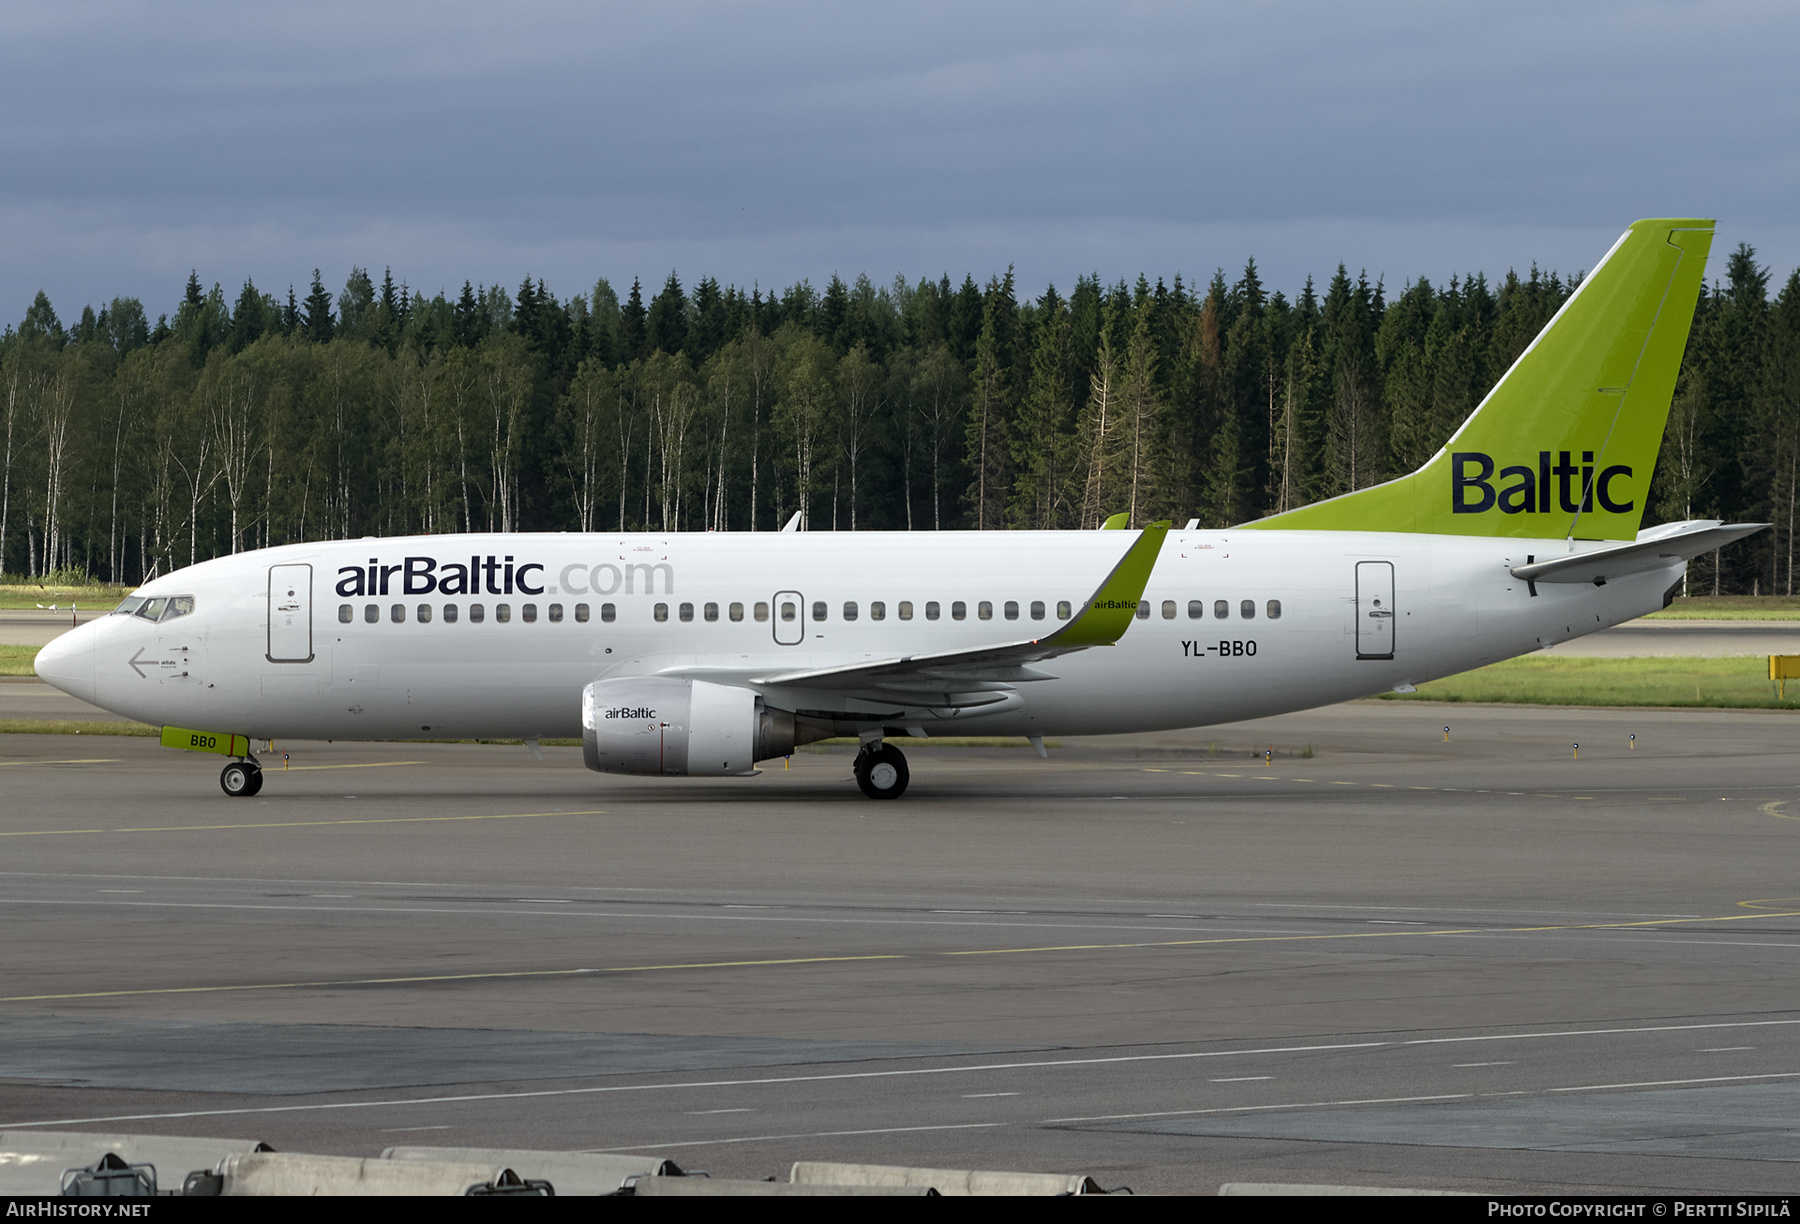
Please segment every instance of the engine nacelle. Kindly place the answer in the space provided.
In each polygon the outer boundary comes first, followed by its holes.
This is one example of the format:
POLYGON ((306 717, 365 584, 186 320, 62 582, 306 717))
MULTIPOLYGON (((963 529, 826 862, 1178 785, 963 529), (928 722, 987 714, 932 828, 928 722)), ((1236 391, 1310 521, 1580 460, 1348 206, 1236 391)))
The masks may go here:
POLYGON ((583 757, 588 768, 599 772, 670 776, 727 776, 753 773, 755 761, 791 753, 795 745, 795 717, 789 712, 765 709, 761 697, 748 689, 702 681, 657 677, 640 677, 598 681, 583 690, 583 757))

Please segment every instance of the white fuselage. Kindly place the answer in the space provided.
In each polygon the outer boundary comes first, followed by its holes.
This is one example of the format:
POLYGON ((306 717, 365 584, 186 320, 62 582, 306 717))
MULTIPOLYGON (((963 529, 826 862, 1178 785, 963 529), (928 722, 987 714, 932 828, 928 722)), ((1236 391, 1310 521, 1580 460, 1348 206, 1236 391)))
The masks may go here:
MULTIPOLYGON (((59 688, 143 722, 292 739, 578 737, 583 687, 596 679, 673 674, 754 688, 769 675, 1014 642, 1048 635, 1095 590, 1135 537, 1124 531, 978 533, 461 535, 300 544, 217 559, 152 580, 137 595, 193 598, 193 612, 157 622, 130 613, 107 616, 62 636, 40 656, 39 671, 59 688)), ((764 692, 769 704, 921 726, 930 734, 1071 735, 1188 727, 1319 706, 1455 673, 1613 625, 1659 608, 1685 563, 1599 585, 1539 583, 1535 596, 1508 568, 1569 552, 1567 542, 1377 533, 1233 530, 1170 532, 1145 591, 1147 610, 1118 641, 1036 664, 1052 678, 1017 682, 1006 699, 982 708, 896 711, 834 690, 764 692)))

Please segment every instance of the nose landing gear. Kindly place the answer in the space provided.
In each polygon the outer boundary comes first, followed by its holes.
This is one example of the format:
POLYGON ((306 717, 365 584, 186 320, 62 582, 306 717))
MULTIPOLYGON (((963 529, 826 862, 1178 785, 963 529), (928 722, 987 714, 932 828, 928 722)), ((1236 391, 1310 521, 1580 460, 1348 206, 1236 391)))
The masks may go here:
POLYGON ((263 780, 262 770, 253 757, 226 764, 220 775, 220 785, 225 794, 232 797, 252 797, 261 791, 263 780))
POLYGON ((854 763, 854 772, 859 787, 866 796, 873 799, 894 799, 905 793, 909 780, 909 771, 903 754, 897 749, 879 740, 863 745, 854 763))

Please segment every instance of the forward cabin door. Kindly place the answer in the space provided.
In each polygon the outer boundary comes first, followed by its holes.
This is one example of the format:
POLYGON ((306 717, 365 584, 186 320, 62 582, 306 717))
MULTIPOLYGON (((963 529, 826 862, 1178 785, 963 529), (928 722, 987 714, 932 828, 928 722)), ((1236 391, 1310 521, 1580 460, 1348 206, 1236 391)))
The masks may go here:
POLYGON ((793 591, 782 591, 775 594, 772 601, 772 616, 774 640, 778 645, 798 645, 804 643, 806 628, 804 599, 800 593, 793 591))
POLYGON ((272 663, 307 663, 313 661, 311 581, 313 568, 308 563, 271 566, 268 576, 268 639, 267 658, 272 663))
POLYGON ((1392 659, 1395 655, 1395 583, 1393 562, 1385 561, 1363 561, 1356 564, 1356 650, 1358 659, 1392 659))

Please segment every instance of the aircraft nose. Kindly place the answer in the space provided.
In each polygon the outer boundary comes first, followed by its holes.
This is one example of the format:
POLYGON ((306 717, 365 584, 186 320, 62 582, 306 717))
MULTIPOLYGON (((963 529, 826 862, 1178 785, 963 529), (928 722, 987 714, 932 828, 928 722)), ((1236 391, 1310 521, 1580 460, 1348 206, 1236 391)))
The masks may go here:
POLYGON ((91 624, 74 628, 54 639, 37 654, 34 664, 37 674, 45 681, 66 693, 91 704, 96 702, 94 635, 95 627, 91 624))

